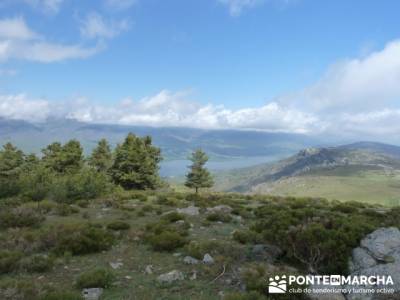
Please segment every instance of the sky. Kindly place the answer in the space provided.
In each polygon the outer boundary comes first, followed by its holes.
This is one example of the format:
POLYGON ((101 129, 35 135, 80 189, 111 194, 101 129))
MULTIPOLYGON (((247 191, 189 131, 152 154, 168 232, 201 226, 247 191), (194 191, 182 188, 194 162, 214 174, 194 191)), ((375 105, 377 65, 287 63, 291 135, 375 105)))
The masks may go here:
POLYGON ((327 134, 374 139, 399 135, 400 127, 400 2, 396 0, 345 0, 327 1, 305 0, 27 0, 0 0, 0 118, 19 119, 40 123, 51 117, 65 117, 85 122, 158 126, 177 126, 216 129, 244 129, 313 134, 327 134))

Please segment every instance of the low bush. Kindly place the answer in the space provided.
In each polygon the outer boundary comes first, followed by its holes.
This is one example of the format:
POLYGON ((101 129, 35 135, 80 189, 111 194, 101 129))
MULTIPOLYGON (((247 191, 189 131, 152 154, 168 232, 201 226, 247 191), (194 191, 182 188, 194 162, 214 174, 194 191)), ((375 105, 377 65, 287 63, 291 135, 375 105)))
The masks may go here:
POLYGON ((56 215, 61 216, 68 216, 72 214, 79 213, 79 209, 68 204, 62 203, 61 203, 57 205, 54 210, 56 215))
POLYGON ((238 292, 234 293, 230 293, 223 297, 225 298, 222 299, 227 300, 268 300, 271 298, 267 298, 263 295, 255 291, 250 291, 252 292, 240 293, 238 292))
POLYGON ((262 239, 261 238, 256 232, 249 230, 235 230, 232 237, 233 237, 234 240, 242 244, 254 243, 261 242, 262 239))
POLYGON ((116 221, 109 223, 107 226, 108 229, 113 230, 127 230, 131 227, 130 226, 128 223, 121 221, 116 221))
POLYGON ((70 225, 63 225, 55 229, 54 233, 50 233, 54 239, 53 244, 51 248, 53 252, 59 255, 63 255, 65 252, 69 252, 73 255, 77 255, 93 253, 109 249, 112 245, 114 241, 114 238, 112 234, 106 230, 90 224, 72 224, 70 225))
POLYGON ((16 270, 17 270, 19 261, 22 257, 22 253, 17 251, 0 250, 0 274, 3 274, 12 272, 16 270))
POLYGON ((37 225, 43 221, 44 217, 38 211, 31 208, 21 206, 16 208, 10 209, 5 210, 0 212, 0 228, 6 228, 25 227, 29 227, 37 225))
POLYGON ((76 286, 81 289, 86 288, 108 288, 113 284, 115 277, 113 273, 109 270, 101 268, 97 269, 96 269, 85 272, 79 275, 76 282, 76 286))
POLYGON ((167 213, 161 217, 161 220, 168 223, 172 223, 181 220, 185 220, 185 216, 184 215, 174 211, 172 212, 167 213))
POLYGON ((41 300, 84 300, 84 299, 80 292, 76 291, 51 291, 53 292, 48 292, 44 295, 39 298, 41 300))
POLYGON ((23 258, 20 263, 20 267, 25 271, 32 273, 40 273, 45 272, 49 270, 53 267, 53 260, 47 256, 43 255, 35 255, 25 258, 23 258))
POLYGON ((148 236, 148 240, 153 249, 157 251, 172 251, 185 245, 187 242, 186 238, 184 237, 180 234, 176 232, 168 231, 164 231, 158 234, 154 234, 149 237, 148 236))
POLYGON ((223 223, 229 222, 233 219, 232 218, 229 214, 225 214, 220 212, 215 212, 208 215, 207 215, 206 219, 211 222, 225 222, 223 223))

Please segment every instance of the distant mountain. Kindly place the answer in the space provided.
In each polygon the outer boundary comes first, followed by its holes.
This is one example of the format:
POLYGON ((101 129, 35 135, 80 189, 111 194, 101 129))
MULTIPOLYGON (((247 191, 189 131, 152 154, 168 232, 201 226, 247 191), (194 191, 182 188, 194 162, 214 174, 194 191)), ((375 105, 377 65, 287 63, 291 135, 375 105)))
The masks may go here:
POLYGON ((48 144, 55 141, 64 142, 72 138, 79 139, 88 153, 101 138, 107 138, 113 146, 123 140, 127 133, 132 132, 140 136, 148 135, 152 136, 154 143, 161 148, 165 159, 185 159, 193 149, 201 147, 214 159, 224 159, 234 157, 276 156, 280 158, 290 155, 303 148, 320 144, 320 140, 301 134, 273 133, 253 131, 225 130, 208 130, 188 128, 159 128, 139 126, 126 126, 82 123, 73 120, 55 119, 39 124, 35 124, 23 121, 19 121, 0 119, 0 145, 10 141, 27 152, 38 152, 48 144))
MULTIPOLYGON (((217 175, 218 188, 222 190, 240 192, 263 192, 268 193, 276 191, 277 182, 287 184, 281 186, 279 192, 285 188, 291 190, 290 184, 293 184, 293 178, 302 180, 307 176, 315 178, 317 176, 341 176, 344 178, 355 175, 360 176, 360 172, 373 171, 379 171, 392 176, 394 171, 400 170, 400 147, 391 145, 371 142, 362 142, 335 147, 325 148, 309 148, 300 151, 296 154, 286 159, 281 160, 275 163, 270 163, 221 173, 217 175)), ((310 185, 317 183, 310 181, 310 185)))

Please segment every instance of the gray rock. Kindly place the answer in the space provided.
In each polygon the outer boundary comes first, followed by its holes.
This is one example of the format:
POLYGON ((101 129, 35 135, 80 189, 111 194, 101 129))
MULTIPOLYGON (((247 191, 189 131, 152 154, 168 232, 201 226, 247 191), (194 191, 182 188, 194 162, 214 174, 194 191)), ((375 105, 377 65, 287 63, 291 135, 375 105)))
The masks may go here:
POLYGON ((118 269, 123 266, 123 263, 121 262, 110 262, 110 266, 114 269, 118 269))
MULTIPOLYGON (((351 300, 361 299, 365 300, 386 299, 400 299, 397 295, 400 294, 400 231, 396 228, 392 227, 390 228, 379 228, 361 240, 360 247, 355 248, 352 253, 352 257, 349 263, 349 269, 352 276, 357 276, 361 275, 366 276, 391 276, 394 284, 388 286, 381 284, 374 286, 358 286, 355 288, 372 288, 376 289, 385 288, 389 288, 394 289, 396 295, 390 294, 357 294, 359 295, 351 294, 346 295, 346 299, 351 300)), ((345 288, 351 288, 349 285, 345 288)))
POLYGON ((158 278, 157 278, 160 283, 167 283, 167 284, 180 280, 184 280, 184 274, 181 272, 177 270, 173 270, 173 271, 163 274, 159 275, 158 278))
POLYGON ((88 288, 82 290, 82 295, 85 300, 96 300, 100 299, 101 296, 103 292, 103 289, 101 288, 88 288))
POLYGON ((360 244, 362 248, 366 249, 375 259, 380 260, 385 260, 385 257, 393 253, 396 249, 400 249, 400 230, 394 227, 388 228, 381 228, 368 235, 362 240, 360 244))
POLYGON ((227 205, 219 205, 212 208, 207 208, 207 212, 212 213, 219 213, 230 214, 232 212, 233 208, 227 205))
POLYGON ((204 255, 203 260, 202 260, 204 264, 214 264, 214 260, 211 255, 207 253, 207 254, 204 255))
POLYGON ((177 212, 180 213, 192 216, 196 216, 199 215, 200 211, 200 209, 198 207, 194 206, 188 206, 190 207, 182 208, 177 208, 177 212))
POLYGON ((145 268, 145 273, 150 275, 151 274, 153 273, 153 266, 151 265, 147 265, 145 268))
POLYGON ((185 258, 184 256, 183 262, 186 264, 195 265, 193 264, 198 264, 199 262, 200 261, 190 256, 186 256, 185 258))

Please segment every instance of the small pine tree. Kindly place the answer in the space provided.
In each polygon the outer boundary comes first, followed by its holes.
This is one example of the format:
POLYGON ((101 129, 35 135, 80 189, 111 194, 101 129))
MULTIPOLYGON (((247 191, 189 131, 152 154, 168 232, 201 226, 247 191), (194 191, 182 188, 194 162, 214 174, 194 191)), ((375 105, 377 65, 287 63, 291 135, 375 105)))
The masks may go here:
POLYGON ((199 150, 194 151, 189 159, 192 161, 192 165, 190 166, 190 170, 186 177, 185 187, 194 188, 197 195, 199 188, 208 188, 212 187, 214 183, 211 175, 209 171, 204 167, 207 161, 208 161, 208 157, 205 152, 204 153, 201 149, 197 149, 199 150))
POLYGON ((99 172, 107 172, 110 168, 112 164, 112 155, 111 151, 110 146, 106 139, 101 139, 89 158, 89 165, 93 167, 99 172))
POLYGON ((66 144, 62 145, 57 142, 52 143, 42 150, 43 156, 43 161, 46 166, 59 173, 75 172, 80 170, 83 165, 83 150, 81 146, 79 141, 75 140, 69 140, 66 144))

